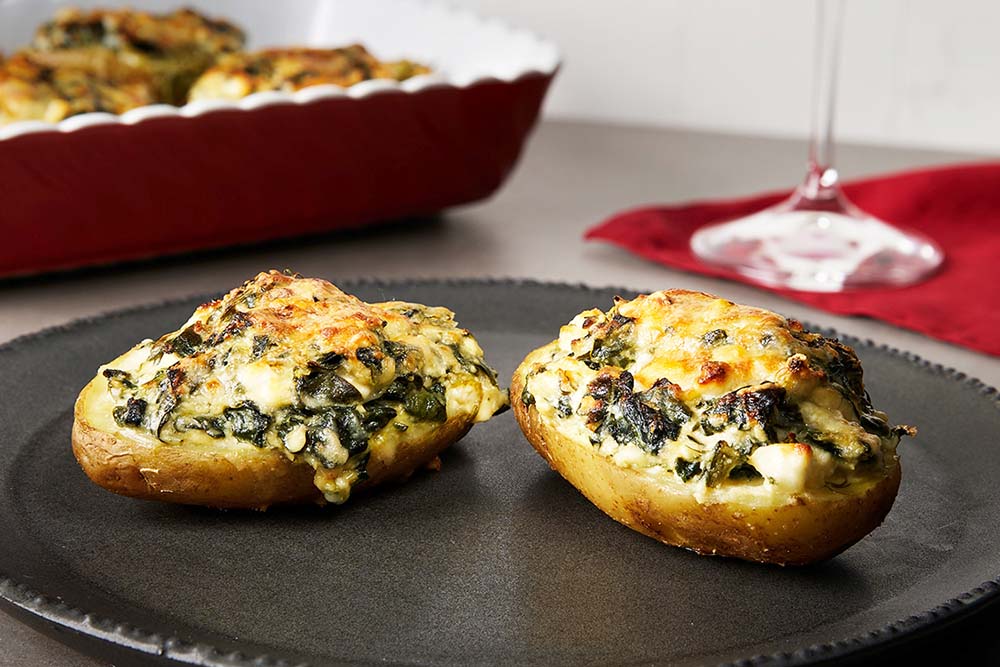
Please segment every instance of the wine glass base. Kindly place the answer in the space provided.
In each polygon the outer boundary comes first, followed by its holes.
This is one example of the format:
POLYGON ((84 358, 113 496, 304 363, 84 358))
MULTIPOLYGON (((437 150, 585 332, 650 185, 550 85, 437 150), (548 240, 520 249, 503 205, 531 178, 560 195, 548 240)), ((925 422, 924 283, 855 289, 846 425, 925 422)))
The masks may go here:
POLYGON ((836 292, 859 287, 900 286, 916 283, 930 275, 943 261, 943 253, 937 245, 919 234, 901 230, 871 216, 848 209, 842 211, 802 210, 780 206, 744 218, 704 228, 691 237, 691 250, 704 262, 727 268, 768 286, 815 292, 836 292))

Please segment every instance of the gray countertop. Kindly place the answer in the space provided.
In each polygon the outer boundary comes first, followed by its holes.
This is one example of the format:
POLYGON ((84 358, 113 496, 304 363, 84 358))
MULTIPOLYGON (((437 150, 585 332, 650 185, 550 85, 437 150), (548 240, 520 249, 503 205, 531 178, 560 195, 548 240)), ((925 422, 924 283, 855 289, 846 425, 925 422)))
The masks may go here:
MULTIPOLYGON (((985 356, 871 320, 834 316, 744 285, 673 271, 604 244, 582 241, 583 230, 617 210, 645 203, 732 196, 792 186, 804 170, 804 142, 772 139, 552 121, 539 128, 512 179, 493 200, 452 211, 436 220, 401 223, 351 235, 338 235, 162 260, 143 264, 0 282, 0 341, 68 320, 136 304, 197 293, 222 292, 265 268, 291 268, 303 274, 329 278, 512 277, 618 286, 642 290, 682 287, 712 292, 733 300, 758 305, 849 334, 898 347, 979 378, 993 386, 1000 384, 1000 359, 985 356)), ((0 613, 0 665, 104 665, 84 656, 0 613)), ((844 145, 837 156, 841 172, 847 179, 877 172, 970 159, 960 154, 844 145)))

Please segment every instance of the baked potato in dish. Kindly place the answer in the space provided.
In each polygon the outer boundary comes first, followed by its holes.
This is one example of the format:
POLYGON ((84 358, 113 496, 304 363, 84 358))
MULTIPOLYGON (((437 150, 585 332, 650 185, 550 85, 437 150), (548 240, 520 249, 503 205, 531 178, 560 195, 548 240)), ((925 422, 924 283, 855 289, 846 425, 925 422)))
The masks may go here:
POLYGON ((57 122, 74 115, 91 112, 105 112, 117 114, 156 102, 156 87, 152 81, 139 75, 113 80, 79 68, 46 65, 32 58, 28 52, 19 52, 0 62, 0 125, 23 120, 37 120, 57 122))
POLYGON ((487 420, 508 403, 472 334, 456 325, 449 309, 399 302, 367 304, 324 281, 271 272, 263 273, 216 301, 201 305, 182 327, 155 340, 145 340, 101 368, 76 401, 72 448, 85 473, 97 484, 113 492, 134 497, 223 508, 264 508, 277 503, 344 502, 354 490, 405 477, 421 466, 434 463, 438 453, 461 438, 474 423, 487 420))
POLYGON ((604 512, 625 525, 658 540, 699 552, 775 564, 805 564, 833 557, 877 527, 890 510, 901 479, 896 447, 900 437, 916 433, 910 426, 891 426, 886 415, 873 407, 863 385, 861 362, 847 345, 804 330, 798 321, 694 291, 668 290, 615 302, 610 311, 586 310, 561 329, 558 339, 530 353, 515 371, 510 390, 513 412, 528 440, 550 465, 604 512))
POLYGON ((157 14, 131 9, 100 9, 84 10, 71 7, 60 9, 53 18, 38 28, 30 48, 25 51, 33 60, 51 68, 80 70, 103 80, 122 81, 147 80, 154 84, 156 101, 183 105, 188 90, 197 77, 221 55, 241 49, 245 40, 244 31, 228 21, 211 18, 190 9, 180 9, 169 13, 157 14))

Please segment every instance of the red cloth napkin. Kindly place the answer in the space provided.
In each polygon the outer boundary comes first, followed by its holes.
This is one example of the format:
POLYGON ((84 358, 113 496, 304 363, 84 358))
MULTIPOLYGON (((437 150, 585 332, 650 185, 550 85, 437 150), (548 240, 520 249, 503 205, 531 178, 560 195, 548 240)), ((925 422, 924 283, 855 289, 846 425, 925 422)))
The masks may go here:
MULTIPOLYGON (((986 353, 1000 356, 1000 164, 972 164, 922 170, 866 179, 844 185, 847 196, 859 207, 880 218, 922 232, 939 243, 946 255, 945 263, 933 277, 918 285, 902 288, 866 289, 842 293, 811 293, 779 289, 771 290, 794 300, 841 315, 863 315, 986 353)), ((689 250, 690 235, 704 225, 750 214, 783 200, 789 191, 718 202, 700 202, 668 207, 647 207, 619 213, 587 232, 585 238, 608 241, 644 257, 672 267, 757 285, 752 281, 730 271, 704 265, 689 250)))

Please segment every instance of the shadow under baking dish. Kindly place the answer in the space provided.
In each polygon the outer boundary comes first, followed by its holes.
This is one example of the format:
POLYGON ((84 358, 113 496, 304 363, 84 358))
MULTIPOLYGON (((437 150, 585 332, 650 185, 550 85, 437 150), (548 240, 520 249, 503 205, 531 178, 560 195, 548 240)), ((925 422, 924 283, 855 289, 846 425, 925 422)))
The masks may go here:
MULTIPOLYGON (((918 425, 921 435, 901 446, 904 473, 900 496, 882 528, 832 561, 808 568, 784 569, 696 555, 656 543, 609 520, 546 466, 527 444, 509 412, 478 427, 443 457, 443 469, 354 499, 343 507, 274 509, 265 513, 223 512, 131 500, 105 492, 86 480, 69 448, 72 400, 97 367, 143 337, 159 335, 186 319, 198 298, 99 317, 21 339, 0 349, 0 422, 5 426, 0 461, 0 595, 11 605, 53 625, 98 638, 109 655, 127 646, 137 658, 144 652, 198 664, 256 664, 259 656, 321 664, 343 661, 406 663, 706 663, 777 654, 778 663, 820 660, 881 644, 940 623, 992 596, 1000 566, 1000 494, 989 472, 1000 468, 994 436, 1000 429, 996 397, 977 384, 899 352, 855 341, 874 402, 899 422, 918 425)), ((504 383, 525 353, 555 336, 559 326, 585 307, 608 307, 616 290, 515 282, 430 282, 343 285, 366 300, 403 299, 450 306, 479 340, 504 383)))

